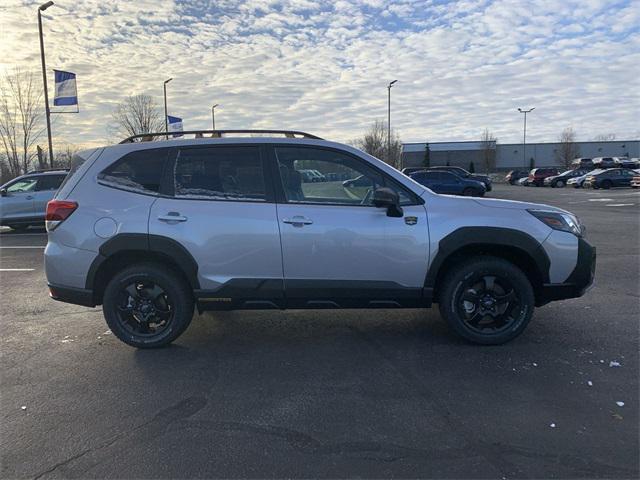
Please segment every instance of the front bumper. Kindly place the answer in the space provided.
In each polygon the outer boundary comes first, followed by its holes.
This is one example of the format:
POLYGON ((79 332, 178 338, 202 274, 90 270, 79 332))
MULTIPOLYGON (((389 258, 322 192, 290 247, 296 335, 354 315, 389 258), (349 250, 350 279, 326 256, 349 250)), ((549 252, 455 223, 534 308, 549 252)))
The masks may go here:
POLYGON ((592 285, 594 280, 596 264, 596 248, 582 238, 578 238, 578 254, 576 266, 565 282, 561 284, 544 284, 543 286, 538 305, 543 305, 551 301, 581 297, 592 285))

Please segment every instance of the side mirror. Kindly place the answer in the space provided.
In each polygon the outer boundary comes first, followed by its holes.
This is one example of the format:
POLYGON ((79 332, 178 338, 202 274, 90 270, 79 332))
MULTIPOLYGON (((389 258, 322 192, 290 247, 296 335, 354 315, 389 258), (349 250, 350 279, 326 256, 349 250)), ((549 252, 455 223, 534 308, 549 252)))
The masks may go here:
POLYGON ((389 188, 382 187, 375 190, 373 194, 373 205, 379 208, 387 208, 387 216, 392 217, 403 217, 403 211, 399 204, 399 198, 398 193, 389 188))
POLYGON ((0 188, 0 196, 5 197, 7 196, 7 192, 6 188, 2 188, 1 190, 0 188))

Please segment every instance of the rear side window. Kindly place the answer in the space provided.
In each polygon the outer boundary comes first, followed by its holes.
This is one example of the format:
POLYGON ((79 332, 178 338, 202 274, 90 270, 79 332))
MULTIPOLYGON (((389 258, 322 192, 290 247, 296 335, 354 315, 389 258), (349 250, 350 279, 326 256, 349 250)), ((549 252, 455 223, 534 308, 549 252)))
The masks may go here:
POLYGON ((101 184, 113 187, 141 193, 154 194, 159 193, 162 180, 164 166, 168 153, 168 149, 148 149, 129 153, 103 171, 98 175, 98 179, 101 184))
POLYGON ((193 148, 180 149, 175 163, 174 188, 174 197, 179 198, 186 198, 208 200, 220 200, 253 201, 262 202, 266 201, 266 193, 264 171, 258 147, 199 147, 193 148))
POLYGON ((36 188, 37 191, 54 191, 58 189, 62 183, 65 178, 65 175, 46 175, 38 178, 38 182, 36 188))

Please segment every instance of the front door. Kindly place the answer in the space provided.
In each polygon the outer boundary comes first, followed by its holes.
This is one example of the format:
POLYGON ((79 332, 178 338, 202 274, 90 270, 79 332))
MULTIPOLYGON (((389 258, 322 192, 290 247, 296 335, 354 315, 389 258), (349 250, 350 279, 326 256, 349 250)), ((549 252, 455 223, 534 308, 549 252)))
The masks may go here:
POLYGON ((34 206, 34 200, 35 190, 37 183, 37 177, 28 177, 15 181, 6 187, 6 193, 0 200, 0 216, 4 222, 15 221, 19 223, 24 221, 33 220, 35 215, 34 206))
POLYGON ((158 198, 151 208, 148 233, 168 237, 180 243, 194 258, 197 264, 200 287, 199 298, 210 307, 261 308, 279 306, 283 296, 282 259, 275 203, 259 146, 197 146, 179 148, 168 169, 170 196, 158 198))
POLYGON ((413 306, 422 304, 422 295, 428 260, 428 231, 425 207, 420 200, 392 179, 363 160, 341 151, 316 147, 276 146, 274 150, 277 163, 282 197, 277 207, 282 246, 286 296, 288 308, 309 307, 413 306), (388 217, 386 209, 374 207, 372 200, 374 189, 383 186, 392 188, 400 194, 404 217, 388 217), (318 170, 328 180, 320 182, 306 181, 300 170, 318 170))

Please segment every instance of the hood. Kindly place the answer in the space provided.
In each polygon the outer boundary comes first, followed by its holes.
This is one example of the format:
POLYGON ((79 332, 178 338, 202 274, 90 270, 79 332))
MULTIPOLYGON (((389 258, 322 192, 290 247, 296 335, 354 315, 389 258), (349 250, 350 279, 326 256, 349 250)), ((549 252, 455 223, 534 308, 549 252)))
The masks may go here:
POLYGON ((500 208, 520 210, 533 209, 539 209, 559 212, 570 213, 556 207, 548 205, 535 203, 508 200, 496 199, 474 198, 471 200, 482 206, 493 208, 500 208))

